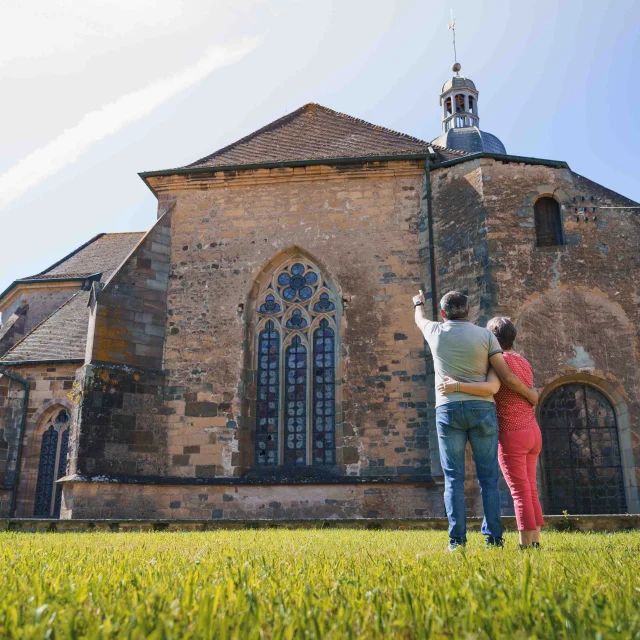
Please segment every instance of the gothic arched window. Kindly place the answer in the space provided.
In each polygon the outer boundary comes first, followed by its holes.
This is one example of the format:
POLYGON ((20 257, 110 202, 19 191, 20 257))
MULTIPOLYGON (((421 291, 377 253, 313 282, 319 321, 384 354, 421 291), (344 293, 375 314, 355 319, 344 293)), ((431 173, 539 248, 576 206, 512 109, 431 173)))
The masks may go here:
POLYGON ((534 204, 535 223, 537 246, 553 246, 562 244, 562 234, 560 210, 559 204, 554 198, 548 197, 541 197, 534 204))
POLYGON ((335 464, 335 431, 337 327, 336 322, 337 310, 335 297, 319 269, 301 257, 282 265, 265 284, 258 299, 256 320, 257 386, 255 460, 258 467, 288 467, 312 465, 330 466, 335 464))
POLYGON ((52 517, 56 518, 60 516, 62 487, 54 482, 65 475, 70 431, 70 418, 66 409, 62 409, 52 414, 42 437, 34 506, 34 516, 39 517, 52 517))

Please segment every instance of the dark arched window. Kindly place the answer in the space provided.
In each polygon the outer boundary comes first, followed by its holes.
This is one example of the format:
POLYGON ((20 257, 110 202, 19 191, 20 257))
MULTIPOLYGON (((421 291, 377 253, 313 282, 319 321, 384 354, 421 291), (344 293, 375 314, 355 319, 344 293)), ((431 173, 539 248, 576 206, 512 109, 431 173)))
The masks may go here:
POLYGON ((70 421, 69 414, 65 408, 55 412, 48 421, 48 425, 42 436, 38 473, 35 496, 34 513, 35 517, 52 517, 56 518, 60 516, 62 487, 54 482, 65 475, 70 431, 69 425, 70 421))
POLYGON ((574 514, 626 513, 626 504, 616 416, 612 405, 602 392, 591 386, 580 383, 571 383, 559 387, 552 391, 544 401, 541 411, 541 427, 543 438, 543 461, 546 498, 545 513, 560 514, 565 510, 574 514))
POLYGON ((560 210, 558 202, 554 199, 550 197, 541 197, 534 204, 535 223, 537 246, 553 246, 562 244, 562 232, 560 210))
POLYGON ((259 297, 256 316, 257 354, 257 387, 255 459, 257 467, 335 465, 336 343, 337 330, 336 319, 337 311, 335 298, 319 269, 301 257, 283 264, 264 285, 259 297))

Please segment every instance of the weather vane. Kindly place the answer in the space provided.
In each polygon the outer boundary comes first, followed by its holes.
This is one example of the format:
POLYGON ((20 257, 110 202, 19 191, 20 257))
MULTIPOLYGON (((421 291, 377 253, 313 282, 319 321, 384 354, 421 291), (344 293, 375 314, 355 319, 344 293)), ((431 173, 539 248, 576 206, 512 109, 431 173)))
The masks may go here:
POLYGON ((451 19, 448 25, 448 29, 452 31, 453 40, 454 56, 454 62, 453 69, 457 74, 462 67, 457 61, 457 57, 455 37, 455 19, 453 15, 453 11, 451 8, 451 19))

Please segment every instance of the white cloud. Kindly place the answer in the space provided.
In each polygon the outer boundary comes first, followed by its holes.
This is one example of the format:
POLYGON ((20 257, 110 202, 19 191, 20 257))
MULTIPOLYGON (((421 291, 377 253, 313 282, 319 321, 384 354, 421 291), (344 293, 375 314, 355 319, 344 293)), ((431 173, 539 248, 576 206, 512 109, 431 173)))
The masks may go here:
POLYGON ((0 209, 18 198, 30 188, 72 163, 93 144, 118 131, 127 125, 146 116, 156 108, 182 91, 202 80, 214 71, 237 61, 248 54, 258 46, 259 39, 244 39, 234 47, 213 47, 195 64, 172 76, 153 83, 139 90, 127 94, 95 111, 86 114, 77 125, 67 130, 49 143, 28 155, 0 176, 0 209))
POLYGON ((118 39, 131 34, 139 35, 141 30, 156 29, 169 26, 184 13, 183 0, 96 0, 3 0, 0 6, 0 22, 4 27, 0 41, 0 68, 8 66, 21 59, 40 58, 57 54, 88 46, 95 46, 97 40, 114 42, 118 39))

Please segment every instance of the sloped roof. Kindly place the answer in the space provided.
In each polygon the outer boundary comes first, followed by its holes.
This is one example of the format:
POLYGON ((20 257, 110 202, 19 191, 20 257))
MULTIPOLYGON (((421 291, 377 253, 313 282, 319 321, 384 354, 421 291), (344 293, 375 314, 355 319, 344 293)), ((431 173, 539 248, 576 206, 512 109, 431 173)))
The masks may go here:
POLYGON ((89 309, 88 305, 90 292, 81 290, 72 297, 18 342, 0 358, 0 363, 66 360, 84 360, 89 322, 89 309))
POLYGON ((18 280, 18 282, 25 282, 34 280, 83 278, 98 273, 103 273, 102 280, 105 281, 135 246, 143 236, 145 232, 128 232, 126 233, 105 233, 99 234, 47 269, 37 274, 18 280))
MULTIPOLYGON (((179 169, 183 171, 188 169, 199 168, 262 164, 329 159, 411 155, 429 153, 431 144, 419 139, 333 110, 315 103, 308 103, 295 111, 278 119, 234 143, 179 169)), ((460 153, 454 151, 454 157, 460 157, 460 153)), ((440 159, 451 159, 449 155, 440 159)), ((433 149, 437 152, 445 150, 433 149)))
POLYGON ((20 278, 19 282, 27 282, 31 280, 53 280, 83 278, 98 273, 103 273, 102 281, 106 280, 116 269, 140 240, 145 233, 141 231, 126 233, 100 233, 45 270, 25 278, 20 278))
POLYGON ((121 233, 100 233, 45 270, 37 274, 13 281, 4 291, 0 292, 0 302, 17 284, 42 281, 69 280, 80 280, 99 273, 102 274, 100 281, 105 282, 133 249, 144 235, 145 232, 125 232, 121 233))

